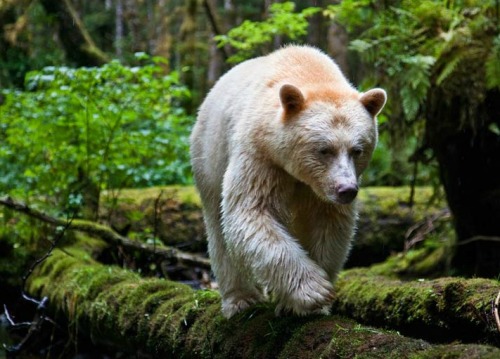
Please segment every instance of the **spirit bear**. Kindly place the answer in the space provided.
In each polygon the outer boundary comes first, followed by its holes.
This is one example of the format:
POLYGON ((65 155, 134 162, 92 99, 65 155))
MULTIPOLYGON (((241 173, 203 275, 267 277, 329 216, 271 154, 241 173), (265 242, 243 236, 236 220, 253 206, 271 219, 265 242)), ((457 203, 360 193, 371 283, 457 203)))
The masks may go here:
POLYGON ((333 284, 347 257, 355 228, 357 212, 354 200, 357 194, 360 176, 369 163, 378 138, 376 116, 386 103, 386 92, 375 88, 361 94, 348 82, 334 62, 318 49, 306 46, 288 46, 266 56, 248 60, 236 66, 220 79, 209 93, 201 106, 191 137, 191 154, 195 181, 201 196, 208 239, 208 247, 214 273, 217 278, 222 298, 222 314, 228 318, 257 302, 270 298, 277 302, 276 313, 289 312, 299 315, 329 312, 332 299, 333 284))

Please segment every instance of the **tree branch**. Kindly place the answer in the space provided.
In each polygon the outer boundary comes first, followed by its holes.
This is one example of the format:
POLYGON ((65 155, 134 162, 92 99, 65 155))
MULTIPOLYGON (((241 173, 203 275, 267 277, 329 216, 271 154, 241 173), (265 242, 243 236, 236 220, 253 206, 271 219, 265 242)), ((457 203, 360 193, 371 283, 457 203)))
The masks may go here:
MULTIPOLYGON (((126 237, 119 234, 109 227, 95 222, 74 219, 70 223, 68 229, 84 232, 98 237, 110 244, 141 251, 150 254, 163 257, 167 259, 176 259, 186 264, 193 265, 210 270, 210 262, 208 259, 167 246, 161 247, 153 246, 140 242, 134 241, 126 237)), ((62 219, 56 218, 40 211, 34 209, 21 202, 16 201, 9 197, 0 198, 0 204, 11 209, 55 226, 64 226, 68 225, 67 221, 62 219)))
POLYGON ((41 0, 41 3, 47 13, 54 16, 58 20, 59 26, 59 36, 64 47, 66 55, 70 60, 75 62, 78 66, 99 66, 109 61, 109 57, 97 47, 69 0, 41 0))

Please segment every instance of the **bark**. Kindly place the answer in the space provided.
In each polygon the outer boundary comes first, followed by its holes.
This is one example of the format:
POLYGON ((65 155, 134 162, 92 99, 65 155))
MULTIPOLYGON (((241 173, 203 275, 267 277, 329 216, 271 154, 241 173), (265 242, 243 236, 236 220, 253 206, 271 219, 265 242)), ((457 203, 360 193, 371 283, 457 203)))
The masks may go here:
POLYGON ((59 24, 59 37, 64 48, 68 59, 79 66, 99 66, 109 61, 109 57, 96 46, 79 17, 76 11, 69 0, 41 0, 41 3, 47 13, 54 16, 57 20, 59 24))
POLYGON ((124 20, 123 11, 124 13, 123 4, 123 0, 116 0, 115 17, 115 38, 114 42, 115 46, 115 53, 118 59, 123 58, 124 26, 124 20))
MULTIPOLYGON (((215 8, 216 7, 212 0, 204 0, 203 5, 208 19, 210 23, 213 35, 221 35, 225 32, 222 25, 217 16, 215 8)), ((225 62, 230 56, 229 51, 226 47, 221 47, 217 49, 222 56, 225 62)), ((225 2, 226 12, 227 10, 230 18, 231 12, 233 10, 231 2, 225 2)), ((213 84, 218 79, 214 78, 216 79, 212 79, 213 84)), ((211 46, 215 46, 215 44, 211 44, 211 46)), ((210 64, 211 67, 215 65, 210 64)), ((212 54, 213 57, 215 54, 212 54)), ((221 67, 221 64, 218 65, 221 67)))
MULTIPOLYGON (((348 44, 349 40, 347 32, 343 27, 338 24, 334 22, 328 27, 327 34, 327 42, 325 47, 328 53, 337 63, 344 74, 348 75, 349 78, 351 78, 349 65, 348 58, 348 44)), ((322 14, 315 14, 315 16, 319 16, 322 14)), ((358 76, 355 78, 358 79, 358 76)))
POLYGON ((500 349, 488 345, 462 344, 432 345, 422 340, 409 338, 393 332, 362 325, 351 320, 337 316, 275 317, 270 304, 254 307, 230 320, 226 320, 220 316, 220 300, 218 294, 212 291, 194 291, 185 285, 160 279, 144 279, 134 273, 114 267, 101 265, 90 259, 79 248, 65 248, 70 255, 57 251, 33 273, 28 282, 28 293, 34 296, 49 297, 51 311, 67 318, 72 332, 87 336, 94 342, 117 350, 142 356, 165 357, 228 358, 331 358, 365 356, 387 358, 421 357, 426 358, 450 357, 463 358, 494 358, 500 356, 500 349))
MULTIPOLYGON (((500 198, 500 157, 500 136, 493 130, 500 128, 500 90, 488 90, 482 100, 473 99, 474 86, 469 83, 469 77, 465 75, 463 84, 455 84, 461 94, 451 95, 441 88, 435 88, 429 97, 427 117, 427 141, 435 154, 439 165, 441 180, 445 190, 449 206, 454 216, 455 229, 458 237, 458 244, 453 264, 462 274, 493 277, 500 273, 500 198), (470 103, 479 100, 479 104, 470 103)), ((466 73, 474 73, 480 69, 465 68, 466 73)))

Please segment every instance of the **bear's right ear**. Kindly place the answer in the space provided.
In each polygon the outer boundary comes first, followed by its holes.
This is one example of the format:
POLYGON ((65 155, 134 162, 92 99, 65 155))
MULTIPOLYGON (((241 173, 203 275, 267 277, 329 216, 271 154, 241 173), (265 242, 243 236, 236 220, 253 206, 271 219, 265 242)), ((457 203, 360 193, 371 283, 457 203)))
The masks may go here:
POLYGON ((285 112, 285 118, 291 115, 297 114, 299 112, 304 108, 305 99, 302 93, 298 88, 294 86, 289 84, 284 84, 280 89, 279 96, 280 94, 280 100, 283 108, 285 112))

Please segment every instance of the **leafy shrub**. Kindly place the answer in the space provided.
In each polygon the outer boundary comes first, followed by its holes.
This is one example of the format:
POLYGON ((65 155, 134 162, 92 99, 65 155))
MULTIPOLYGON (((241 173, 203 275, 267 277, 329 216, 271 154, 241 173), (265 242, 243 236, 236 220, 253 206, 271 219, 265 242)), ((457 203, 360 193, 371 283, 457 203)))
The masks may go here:
POLYGON ((275 36, 284 36, 291 40, 297 40, 307 34, 308 22, 308 18, 321 10, 320 8, 314 7, 307 8, 298 13, 294 12, 296 3, 290 2, 283 3, 273 3, 269 9, 270 16, 265 21, 254 21, 246 20, 240 25, 232 29, 225 35, 220 35, 215 37, 219 47, 229 45, 236 50, 236 53, 229 58, 227 62, 234 63, 238 63, 257 55, 262 55, 262 48, 267 44, 271 43, 275 36))
POLYGON ((8 90, 2 91, 7 101, 0 108, 0 192, 58 198, 60 203, 81 201, 81 192, 91 187, 96 187, 98 194, 102 189, 191 182, 189 162, 188 138, 192 121, 180 105, 191 93, 180 84, 176 71, 165 75, 160 58, 150 58, 143 54, 138 54, 138 59, 148 63, 142 66, 128 67, 115 61, 98 68, 87 68, 47 67, 42 70, 28 73, 25 80, 25 91, 8 90))

